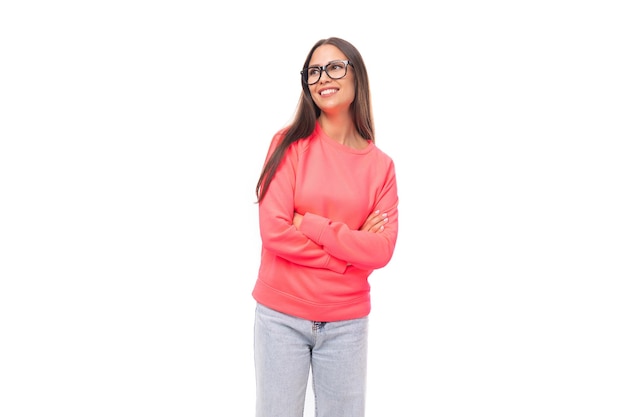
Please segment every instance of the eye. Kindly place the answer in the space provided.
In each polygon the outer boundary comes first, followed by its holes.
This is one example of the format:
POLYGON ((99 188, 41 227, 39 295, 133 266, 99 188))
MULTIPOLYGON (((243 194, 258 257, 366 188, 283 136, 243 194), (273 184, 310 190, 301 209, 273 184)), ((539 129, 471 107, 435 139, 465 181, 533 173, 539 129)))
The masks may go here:
POLYGON ((343 63, 339 62, 337 63, 332 63, 330 67, 331 70, 340 70, 344 68, 343 63))
POLYGON ((321 70, 317 67, 312 67, 308 69, 307 73, 309 77, 314 77, 318 75, 320 71, 321 70))

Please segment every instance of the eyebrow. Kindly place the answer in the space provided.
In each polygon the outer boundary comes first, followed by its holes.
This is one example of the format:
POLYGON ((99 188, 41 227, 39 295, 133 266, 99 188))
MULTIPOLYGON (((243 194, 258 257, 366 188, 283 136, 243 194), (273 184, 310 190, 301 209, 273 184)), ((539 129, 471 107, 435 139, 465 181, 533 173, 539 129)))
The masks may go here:
POLYGON ((342 61, 347 60, 347 58, 345 59, 337 58, 339 59, 333 59, 329 61, 325 64, 316 64, 318 65, 312 64, 309 63, 309 64, 307 68, 314 67, 323 67, 323 66, 328 64, 332 62, 338 61, 342 61))

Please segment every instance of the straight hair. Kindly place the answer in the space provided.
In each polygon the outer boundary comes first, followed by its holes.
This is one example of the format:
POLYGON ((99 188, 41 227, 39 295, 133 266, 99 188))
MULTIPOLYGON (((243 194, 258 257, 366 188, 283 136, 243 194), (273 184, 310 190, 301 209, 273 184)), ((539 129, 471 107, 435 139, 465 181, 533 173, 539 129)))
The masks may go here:
MULTIPOLYGON (((321 114, 321 110, 314 102, 305 78, 301 77, 302 89, 293 121, 282 133, 277 145, 268 158, 262 170, 256 186, 257 203, 261 202, 265 195, 287 150, 294 142, 308 137, 313 133, 317 120, 321 114)), ((308 67, 312 56, 316 49, 323 45, 332 45, 338 48, 351 62, 354 73, 355 97, 350 107, 351 116, 356 129, 364 139, 375 142, 374 127, 368 74, 360 52, 349 42, 343 39, 335 37, 330 37, 316 42, 309 52, 303 65, 302 70, 308 67)))

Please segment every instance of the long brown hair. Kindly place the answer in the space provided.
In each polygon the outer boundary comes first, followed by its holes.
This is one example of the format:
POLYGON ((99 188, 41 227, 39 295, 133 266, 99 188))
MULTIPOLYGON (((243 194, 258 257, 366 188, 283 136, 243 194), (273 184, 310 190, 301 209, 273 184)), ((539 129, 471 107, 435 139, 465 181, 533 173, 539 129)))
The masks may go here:
MULTIPOLYGON (((317 119, 321 115, 321 110, 314 102, 305 79, 301 77, 302 89, 294 119, 286 131, 264 166, 257 183, 256 189, 257 203, 263 199, 272 180, 289 146, 298 140, 310 136, 314 130, 317 119)), ((308 68, 313 52, 320 46, 329 44, 338 48, 351 62, 355 77, 355 98, 350 107, 351 116, 358 133, 365 139, 375 142, 374 130, 368 74, 360 52, 348 41, 335 37, 331 37, 326 39, 322 39, 315 43, 309 52, 302 68, 308 68)))

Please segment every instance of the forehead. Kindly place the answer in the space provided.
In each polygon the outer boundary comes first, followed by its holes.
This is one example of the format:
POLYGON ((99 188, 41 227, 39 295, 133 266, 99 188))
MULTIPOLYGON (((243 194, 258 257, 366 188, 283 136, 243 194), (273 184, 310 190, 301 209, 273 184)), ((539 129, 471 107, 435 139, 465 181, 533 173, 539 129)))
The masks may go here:
POLYGON ((322 66, 330 61, 337 60, 344 60, 348 58, 337 48, 333 45, 326 44, 316 48, 311 57, 310 61, 309 66, 322 66))

